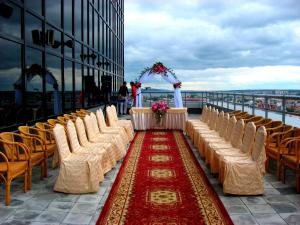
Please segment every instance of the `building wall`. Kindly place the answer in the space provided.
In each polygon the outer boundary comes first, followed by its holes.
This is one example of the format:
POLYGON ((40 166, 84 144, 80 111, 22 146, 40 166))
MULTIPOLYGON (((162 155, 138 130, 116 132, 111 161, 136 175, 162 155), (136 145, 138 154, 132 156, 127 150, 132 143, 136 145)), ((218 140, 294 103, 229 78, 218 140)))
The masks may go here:
POLYGON ((111 91, 117 91, 124 79, 124 13, 124 0, 5 0, 0 2, 0 119, 0 129, 40 120, 79 108, 87 108, 99 105, 105 96, 101 87, 103 76, 112 76, 112 86, 111 91))

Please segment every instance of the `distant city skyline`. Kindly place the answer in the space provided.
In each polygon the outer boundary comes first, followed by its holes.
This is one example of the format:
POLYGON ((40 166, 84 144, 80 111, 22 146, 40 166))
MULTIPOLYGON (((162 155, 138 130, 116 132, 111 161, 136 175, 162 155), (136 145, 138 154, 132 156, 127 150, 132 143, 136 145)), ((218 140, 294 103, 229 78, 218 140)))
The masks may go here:
MULTIPOLYGON (((183 82, 182 90, 224 90, 247 89, 300 89, 300 2, 296 0, 277 1, 265 0, 254 1, 238 0, 227 1, 221 0, 191 0, 183 1, 177 0, 171 1, 147 0, 143 1, 129 0, 125 2, 125 79, 128 81, 136 79, 143 68, 149 66, 158 61, 173 69, 179 79, 183 82)), ((144 85, 157 88, 172 89, 172 86, 157 78, 155 81, 144 85)))

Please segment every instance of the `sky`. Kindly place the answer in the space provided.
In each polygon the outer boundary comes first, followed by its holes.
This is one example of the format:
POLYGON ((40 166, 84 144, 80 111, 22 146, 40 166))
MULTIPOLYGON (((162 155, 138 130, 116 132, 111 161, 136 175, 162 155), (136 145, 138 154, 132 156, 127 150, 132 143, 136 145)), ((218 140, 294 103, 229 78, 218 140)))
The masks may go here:
MULTIPOLYGON (((125 7, 125 77, 127 81, 135 80, 144 68, 150 66, 159 61, 169 68, 173 69, 178 79, 182 81, 182 90, 230 90, 253 89, 300 89, 300 0, 294 0, 171 0, 125 0, 125 7)), ((173 89, 171 85, 163 81, 161 77, 156 77, 153 82, 143 84, 143 87, 148 86, 155 88, 173 89)))

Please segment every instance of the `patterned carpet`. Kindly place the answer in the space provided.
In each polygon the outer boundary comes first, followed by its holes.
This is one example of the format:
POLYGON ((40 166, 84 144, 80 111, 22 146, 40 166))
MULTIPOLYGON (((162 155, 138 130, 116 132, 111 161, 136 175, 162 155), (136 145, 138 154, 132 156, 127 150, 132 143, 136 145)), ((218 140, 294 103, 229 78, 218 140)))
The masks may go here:
POLYGON ((114 225, 118 224, 177 225, 208 224, 233 224, 226 210, 208 180, 205 174, 199 165, 181 131, 148 131, 137 133, 116 179, 109 196, 98 220, 96 224, 110 224, 114 225))

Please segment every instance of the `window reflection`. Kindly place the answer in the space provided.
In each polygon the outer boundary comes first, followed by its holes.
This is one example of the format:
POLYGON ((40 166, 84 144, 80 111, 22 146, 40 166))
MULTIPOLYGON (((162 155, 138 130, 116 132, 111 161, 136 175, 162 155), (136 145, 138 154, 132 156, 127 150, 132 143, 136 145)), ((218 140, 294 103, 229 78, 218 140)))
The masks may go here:
POLYGON ((64 80, 65 88, 64 92, 65 100, 65 106, 64 104, 65 110, 69 110, 73 108, 73 75, 72 62, 68 61, 65 61, 64 64, 64 80))
POLYGON ((64 28, 65 32, 72 34, 72 0, 64 0, 64 28))
POLYGON ((22 112, 25 110, 22 104, 23 102, 22 90, 23 88, 21 75, 20 58, 20 45, 10 42, 0 38, 0 47, 3 51, 0 55, 1 64, 0 65, 0 75, 1 79, 0 86, 0 127, 17 123, 23 122, 26 118, 23 118, 22 112))
POLYGON ((25 3, 27 7, 28 8, 33 10, 37 13, 41 15, 42 13, 41 14, 42 10, 42 1, 40 0, 25 0, 25 3))
POLYGON ((20 8, 13 4, 9 3, 6 1, 4 1, 6 2, 1 4, 5 4, 1 6, 4 7, 8 7, 6 10, 7 13, 3 16, 0 16, 0 32, 2 32, 10 35, 16 37, 21 38, 21 28, 20 23, 21 25, 21 19, 20 21, 21 15, 20 8))
POLYGON ((26 84, 25 88, 26 92, 26 104, 32 111, 30 120, 34 120, 38 119, 42 117, 44 113, 42 105, 43 86, 42 83, 43 71, 41 66, 42 64, 42 54, 40 51, 29 48, 28 48, 26 52, 26 61, 25 78, 26 84))
POLYGON ((82 108, 82 106, 84 99, 84 94, 82 90, 82 77, 81 64, 75 64, 75 97, 75 108, 82 108))
POLYGON ((61 0, 50 0, 52 1, 47 0, 45 1, 46 19, 52 23, 56 26, 60 27, 61 25, 61 0))
POLYGON ((74 17, 75 25, 74 23, 75 35, 77 40, 81 40, 81 0, 74 0, 74 4, 75 6, 74 10, 75 18, 74 17))
POLYGON ((27 42, 31 43, 32 44, 39 44, 37 45, 41 44, 37 42, 40 42, 40 33, 42 30, 42 24, 41 20, 40 20, 34 16, 28 13, 27 12, 25 16, 27 18, 25 19, 26 25, 26 30, 25 28, 27 42), (34 41, 37 39, 38 39, 38 41, 34 41), (34 32, 38 32, 37 34, 34 32), (37 37, 34 36, 37 35, 37 37))
POLYGON ((47 105, 48 115, 57 115, 62 113, 61 90, 61 59, 55 56, 51 55, 47 55, 46 58, 46 69, 47 71, 45 77, 46 75, 46 89, 47 105))

